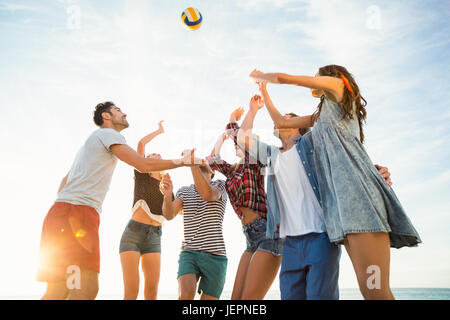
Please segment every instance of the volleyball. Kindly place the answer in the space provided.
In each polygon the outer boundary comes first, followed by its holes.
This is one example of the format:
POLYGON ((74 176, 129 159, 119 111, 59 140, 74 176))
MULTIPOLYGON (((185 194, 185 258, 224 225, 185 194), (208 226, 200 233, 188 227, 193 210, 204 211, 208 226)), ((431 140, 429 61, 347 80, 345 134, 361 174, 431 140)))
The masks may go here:
POLYGON ((182 12, 181 17, 182 22, 186 28, 190 30, 194 30, 199 29, 202 23, 202 16, 200 12, 195 8, 189 7, 182 12))

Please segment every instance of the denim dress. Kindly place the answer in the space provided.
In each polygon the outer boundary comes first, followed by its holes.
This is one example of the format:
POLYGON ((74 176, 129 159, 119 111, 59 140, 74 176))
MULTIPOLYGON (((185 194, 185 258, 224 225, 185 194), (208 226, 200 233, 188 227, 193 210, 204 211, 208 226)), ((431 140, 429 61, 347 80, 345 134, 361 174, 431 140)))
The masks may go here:
POLYGON ((360 141, 360 130, 357 115, 352 119, 343 119, 344 111, 339 105, 325 97, 323 103, 321 113, 312 131, 312 136, 314 147, 314 159, 316 166, 318 185, 322 200, 323 211, 327 232, 331 241, 337 243, 342 243, 348 233, 389 232, 391 247, 398 248, 406 246, 414 246, 421 242, 420 238, 401 205, 392 188, 388 186, 377 170, 360 141))

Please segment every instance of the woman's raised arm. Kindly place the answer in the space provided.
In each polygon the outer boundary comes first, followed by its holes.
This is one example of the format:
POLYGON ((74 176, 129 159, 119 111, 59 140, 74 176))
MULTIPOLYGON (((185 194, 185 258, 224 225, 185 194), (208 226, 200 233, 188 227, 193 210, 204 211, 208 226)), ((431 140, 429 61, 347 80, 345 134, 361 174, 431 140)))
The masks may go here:
POLYGON ((164 129, 161 123, 165 121, 163 120, 158 123, 158 129, 142 138, 138 143, 137 149, 137 153, 141 155, 141 156, 145 156, 145 148, 146 144, 150 142, 152 140, 157 136, 163 133, 164 133, 164 129))
POLYGON ((289 84, 294 85, 301 86, 313 89, 317 89, 330 92, 334 95, 337 101, 341 101, 343 96, 344 88, 344 84, 342 79, 334 77, 326 76, 299 76, 282 73, 264 73, 255 69, 250 73, 250 77, 256 82, 265 82, 283 84, 289 84))

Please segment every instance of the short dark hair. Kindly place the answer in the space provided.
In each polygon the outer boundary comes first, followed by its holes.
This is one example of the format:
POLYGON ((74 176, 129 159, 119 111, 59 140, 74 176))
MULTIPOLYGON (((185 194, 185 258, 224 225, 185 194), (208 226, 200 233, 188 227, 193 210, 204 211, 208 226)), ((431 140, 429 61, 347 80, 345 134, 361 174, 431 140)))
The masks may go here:
POLYGON ((211 170, 209 167, 202 166, 199 166, 200 171, 201 171, 208 174, 209 173, 213 174, 211 176, 211 180, 213 179, 215 174, 213 170, 212 171, 211 173, 210 169, 211 170))
POLYGON ((110 113, 111 106, 112 107, 116 105, 114 103, 110 101, 105 101, 107 102, 100 103, 95 107, 93 119, 95 124, 98 126, 102 126, 104 122, 102 117, 102 113, 106 112, 110 113))
MULTIPOLYGON (((308 132, 311 131, 311 128, 307 127, 305 128, 299 128, 299 132, 302 136, 308 132)), ((292 113, 288 113, 285 115, 290 115, 292 117, 300 117, 296 114, 291 112, 292 113)))

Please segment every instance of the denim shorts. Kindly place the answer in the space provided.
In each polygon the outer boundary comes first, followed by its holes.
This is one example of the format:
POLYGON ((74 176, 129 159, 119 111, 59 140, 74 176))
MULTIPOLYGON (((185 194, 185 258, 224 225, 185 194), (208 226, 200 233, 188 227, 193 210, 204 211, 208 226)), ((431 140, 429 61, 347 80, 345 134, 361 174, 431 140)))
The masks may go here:
POLYGON ((130 220, 125 229, 122 236, 120 243, 120 253, 127 251, 138 251, 141 255, 149 253, 161 253, 161 237, 162 231, 161 226, 154 226, 142 223, 132 220, 130 220))
POLYGON ((247 246, 246 251, 251 252, 259 251, 263 251, 271 253, 276 256, 281 256, 283 248, 283 239, 270 239, 266 237, 266 222, 267 221, 260 217, 243 226, 243 231, 246 238, 247 246))

